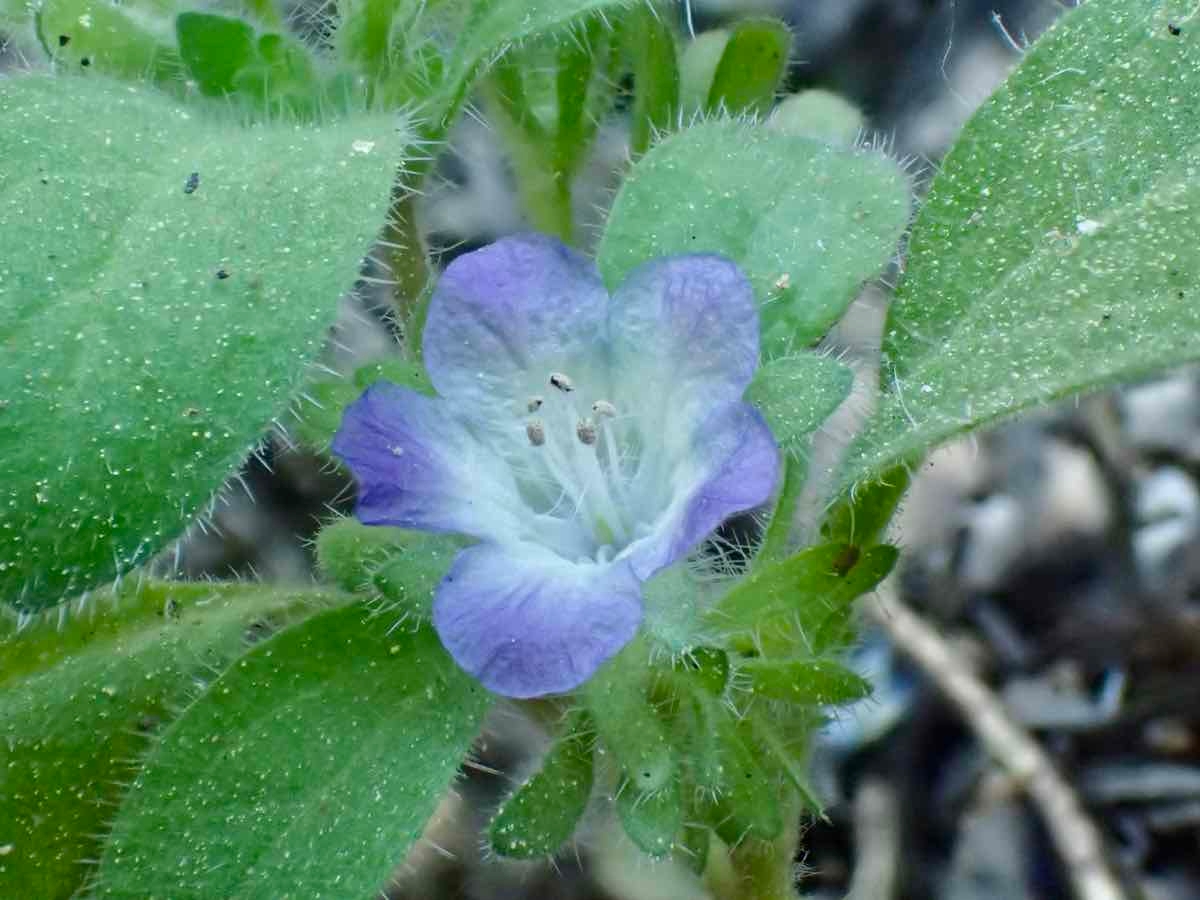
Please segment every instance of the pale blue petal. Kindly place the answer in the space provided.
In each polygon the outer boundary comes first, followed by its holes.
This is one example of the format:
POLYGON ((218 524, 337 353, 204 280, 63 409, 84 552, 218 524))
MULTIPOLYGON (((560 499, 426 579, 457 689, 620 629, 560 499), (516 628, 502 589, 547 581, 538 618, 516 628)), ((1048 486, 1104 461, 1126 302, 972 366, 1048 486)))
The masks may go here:
POLYGON ((642 618, 640 584, 627 563, 572 564, 535 545, 505 546, 479 544, 462 551, 436 592, 432 618, 441 640, 456 662, 492 692, 517 699, 565 693, 579 686, 634 636, 642 618))
POLYGON ((355 517, 368 525, 386 525, 434 531, 457 532, 484 539, 514 534, 519 527, 515 516, 522 506, 508 465, 482 445, 454 414, 446 402, 382 381, 368 388, 345 412, 331 449, 353 474, 359 488, 355 517))
POLYGON ((698 417, 697 405, 710 410, 741 397, 757 369, 759 349, 758 313, 750 283, 732 261, 716 255, 686 255, 653 261, 636 268, 614 293, 608 327, 614 380, 618 393, 644 397, 645 414, 660 420, 662 415, 698 417))
POLYGON ((770 499, 778 483, 781 468, 780 453, 768 427, 759 412, 746 402, 736 401, 720 407, 693 431, 691 452, 685 455, 669 470, 659 474, 649 471, 647 479, 665 478, 670 480, 672 499, 666 511, 659 516, 652 531, 629 546, 620 556, 629 560, 637 577, 644 580, 689 553, 731 516, 760 506, 770 499))
POLYGON ((501 413, 523 414, 529 398, 547 391, 549 374, 560 371, 577 378, 594 369, 604 344, 608 297, 592 262, 555 239, 543 235, 525 234, 503 239, 454 260, 439 280, 430 303, 423 335, 423 355, 430 378, 437 391, 466 413, 494 418, 501 413))

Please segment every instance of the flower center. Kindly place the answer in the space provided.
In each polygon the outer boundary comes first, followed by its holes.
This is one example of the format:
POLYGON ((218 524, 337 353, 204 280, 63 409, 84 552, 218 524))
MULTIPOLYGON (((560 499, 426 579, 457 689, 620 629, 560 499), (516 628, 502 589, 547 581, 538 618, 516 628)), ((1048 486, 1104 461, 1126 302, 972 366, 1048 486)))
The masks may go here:
POLYGON ((563 555, 585 555, 605 562, 638 536, 641 523, 633 513, 640 505, 630 497, 631 483, 638 467, 638 435, 631 416, 625 415, 607 398, 590 402, 567 373, 549 373, 545 395, 530 396, 526 406, 525 434, 529 444, 517 472, 523 492, 536 516, 552 518, 557 540, 551 541, 563 555))

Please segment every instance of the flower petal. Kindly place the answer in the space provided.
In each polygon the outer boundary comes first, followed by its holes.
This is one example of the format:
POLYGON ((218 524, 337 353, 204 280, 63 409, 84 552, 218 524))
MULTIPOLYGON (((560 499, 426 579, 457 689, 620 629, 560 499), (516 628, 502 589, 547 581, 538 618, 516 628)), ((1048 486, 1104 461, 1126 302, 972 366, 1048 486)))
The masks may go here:
MULTIPOLYGON (((731 516, 765 503, 772 495, 780 475, 780 453, 769 429, 759 412, 748 403, 737 401, 720 407, 692 433, 692 449, 667 477, 672 480, 672 502, 657 521, 655 530, 629 546, 621 557, 628 558, 638 578, 644 580, 687 554, 731 516)), ((646 477, 650 479, 665 477, 650 471, 646 477)))
POLYGON ((714 255, 687 255, 656 260, 636 268, 614 294, 609 320, 613 375, 618 385, 630 386, 618 394, 655 394, 659 410, 695 416, 694 406, 701 404, 709 409, 740 398, 751 381, 758 364, 759 342, 758 314, 751 285, 733 261, 714 255))
POLYGON ((461 533, 485 539, 513 533, 518 527, 513 514, 521 505, 508 465, 480 444, 473 434, 452 415, 447 403, 386 382, 377 382, 345 411, 341 425, 332 442, 332 451, 347 465, 358 483, 359 492, 355 515, 362 523, 461 533))
POLYGON ((423 355, 430 378, 438 392, 456 404, 494 415, 500 408, 523 414, 529 398, 546 392, 551 372, 564 372, 569 375, 583 367, 591 369, 603 343, 609 298, 591 261, 554 239, 543 235, 527 234, 505 238, 454 260, 439 280, 430 303, 423 335, 423 355))
POLYGON ((458 664, 493 692, 510 697, 525 698, 565 692, 580 685, 634 636, 642 618, 640 584, 626 563, 574 565, 533 544, 501 547, 488 543, 462 550, 435 594, 433 620, 442 642, 458 664))

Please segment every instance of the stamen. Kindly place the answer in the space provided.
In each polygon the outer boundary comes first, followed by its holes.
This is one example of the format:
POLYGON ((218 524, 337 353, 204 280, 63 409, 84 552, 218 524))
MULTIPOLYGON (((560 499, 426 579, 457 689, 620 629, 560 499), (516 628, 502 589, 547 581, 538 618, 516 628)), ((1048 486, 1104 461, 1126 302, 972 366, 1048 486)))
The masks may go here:
POLYGON ((539 419, 534 418, 528 421, 525 428, 526 434, 531 444, 536 447, 544 445, 546 437, 544 423, 539 419))
POLYGON ((615 406, 610 402, 606 400, 597 400, 592 405, 592 412, 599 418, 614 418, 617 413, 615 406))
POLYGON ((597 431, 596 424, 590 419, 581 419, 576 426, 576 434, 579 440, 582 444, 590 446, 595 444, 597 440, 597 431))
POLYGON ((552 372, 549 377, 549 382, 552 386, 565 393, 573 392, 574 388, 573 382, 567 375, 557 372, 552 372))
POLYGON ((539 410, 542 406, 544 402, 544 398, 539 395, 534 395, 529 398, 527 402, 527 410, 529 413, 533 413, 539 410))

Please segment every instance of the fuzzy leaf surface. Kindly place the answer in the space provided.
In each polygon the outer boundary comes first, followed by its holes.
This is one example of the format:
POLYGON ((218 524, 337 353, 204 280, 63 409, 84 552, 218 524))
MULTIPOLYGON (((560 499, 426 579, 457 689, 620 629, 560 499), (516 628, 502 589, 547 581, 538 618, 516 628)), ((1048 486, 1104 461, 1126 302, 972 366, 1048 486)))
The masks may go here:
POLYGON ((489 830, 490 844, 498 855, 513 858, 542 858, 556 854, 572 837, 589 801, 593 780, 593 738, 583 727, 587 716, 576 715, 547 752, 539 769, 506 800, 492 821, 489 830))
POLYGON ((759 696, 805 705, 834 705, 848 703, 870 695, 871 684, 854 672, 831 660, 817 659, 789 659, 785 660, 749 660, 742 665, 742 672, 750 681, 750 691, 759 696))
POLYGON ((183 72, 171 29, 171 0, 135 0, 129 3, 114 3, 107 0, 44 0, 36 9, 36 24, 38 37, 47 55, 66 72, 107 74, 132 81, 150 80, 163 84, 179 81, 183 72))
MULTIPOLYGON (((728 592, 708 614, 713 626, 735 636, 757 632, 759 645, 771 650, 782 639, 811 653, 820 653, 829 648, 816 637, 826 633, 829 618, 847 614, 853 601, 876 586, 891 570, 899 554, 891 545, 876 545, 863 551, 853 545, 820 543, 750 575, 728 592)), ((736 645, 745 649, 756 649, 755 642, 737 639, 736 645)))
POLYGON ((216 681, 168 730, 152 752, 117 817, 98 872, 97 898, 143 898, 146 885, 176 898, 277 898, 282 890, 299 897, 374 895, 420 834, 476 734, 488 703, 486 691, 453 664, 429 628, 389 635, 358 605, 323 613, 264 642, 216 681))
POLYGON ((263 125, 245 129, 200 118, 153 91, 100 79, 28 76, 0 79, 0 159, 0 244, 6 248, 0 285, 0 564, 0 600, 31 608, 53 604, 140 563, 183 530, 287 404, 332 324, 339 294, 353 284, 361 259, 383 224, 401 142, 392 116, 358 117, 323 126, 263 125))
POLYGON ((730 36, 714 74, 707 101, 709 111, 726 111, 732 114, 743 113, 764 116, 771 110, 777 90, 786 72, 792 37, 790 30, 784 22, 772 19, 750 19, 738 23, 730 36))
POLYGON ((971 120, 943 164, 913 230, 907 272, 885 328, 882 405, 843 472, 843 487, 959 434, 1033 406, 1200 358, 1200 103, 1200 27, 1187 19, 1196 4, 1182 0, 1093 0, 1063 17, 1026 56, 1019 70, 971 120))
POLYGON ((57 627, 57 615, 18 632, 11 617, 0 618, 0 824, 0 842, 13 848, 0 859, 0 897, 72 898, 93 870, 78 861, 99 857, 100 838, 122 793, 118 783, 132 779, 136 760, 150 748, 150 738, 203 681, 241 655, 247 640, 338 600, 335 595, 242 584, 192 584, 151 582, 114 594, 99 592, 85 611, 73 613, 63 628, 57 627))
POLYGON ((879 274, 893 254, 908 218, 909 186, 896 162, 875 152, 846 150, 735 121, 717 120, 698 124, 663 140, 636 164, 617 195, 598 253, 599 268, 611 289, 639 264, 666 255, 703 252, 723 254, 738 263, 752 282, 761 309, 764 349, 774 356, 815 343, 842 313, 865 281, 879 274))
POLYGON ((443 134, 454 114, 459 110, 475 78, 506 51, 544 35, 561 32, 596 15, 615 15, 638 0, 473 0, 469 3, 447 4, 400 4, 409 13, 398 26, 403 35, 400 41, 406 52, 385 89, 391 103, 418 103, 425 123, 422 131, 430 135, 443 134))
POLYGON ((854 378, 850 368, 834 359, 810 353, 802 353, 772 360, 761 366, 746 396, 763 414, 779 446, 786 451, 801 458, 806 458, 813 434, 850 394, 854 378))

